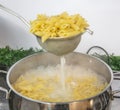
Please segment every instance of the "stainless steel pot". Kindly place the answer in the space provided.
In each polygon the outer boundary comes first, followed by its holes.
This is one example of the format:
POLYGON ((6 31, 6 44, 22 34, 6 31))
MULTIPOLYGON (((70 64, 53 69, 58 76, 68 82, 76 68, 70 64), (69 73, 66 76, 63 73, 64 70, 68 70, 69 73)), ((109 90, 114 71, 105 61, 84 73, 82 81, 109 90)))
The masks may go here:
MULTIPOLYGON (((55 65, 59 63, 60 63, 60 57, 46 52, 41 52, 43 53, 39 53, 28 56, 29 57, 24 58, 13 65, 9 70, 7 74, 7 83, 10 88, 10 90, 8 93, 5 89, 1 88, 1 90, 5 91, 7 95, 6 95, 9 101, 10 110, 111 110, 111 104, 113 97, 113 92, 111 88, 111 84, 113 79, 113 75, 112 71, 107 64, 106 64, 102 61, 96 58, 86 54, 78 53, 74 52, 69 54, 65 56, 66 60, 66 62, 68 65, 70 64, 82 66, 89 68, 90 68, 100 74, 104 77, 105 77, 108 83, 108 86, 100 93, 93 97, 88 98, 83 100, 77 100, 70 102, 53 103, 49 102, 45 102, 31 99, 22 95, 15 90, 11 85, 11 84, 15 82, 18 77, 23 74, 30 69, 34 69, 41 65, 47 66, 48 65, 55 65)), ((120 91, 116 91, 116 92, 120 92, 120 91)))

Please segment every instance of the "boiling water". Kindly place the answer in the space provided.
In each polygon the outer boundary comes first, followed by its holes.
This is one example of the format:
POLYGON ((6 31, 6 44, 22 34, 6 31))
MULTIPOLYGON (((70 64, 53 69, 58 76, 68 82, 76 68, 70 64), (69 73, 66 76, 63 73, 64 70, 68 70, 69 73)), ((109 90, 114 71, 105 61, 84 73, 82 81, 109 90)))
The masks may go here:
POLYGON ((25 74, 21 75, 13 85, 16 91, 20 92, 23 95, 30 98, 43 101, 52 102, 63 102, 70 101, 79 100, 94 96, 102 91, 107 86, 107 82, 106 79, 90 69, 83 67, 78 66, 80 65, 67 65, 65 62, 65 58, 63 57, 61 57, 61 63, 55 66, 50 65, 50 66, 47 67, 41 66, 36 69, 32 69, 26 72, 25 74))

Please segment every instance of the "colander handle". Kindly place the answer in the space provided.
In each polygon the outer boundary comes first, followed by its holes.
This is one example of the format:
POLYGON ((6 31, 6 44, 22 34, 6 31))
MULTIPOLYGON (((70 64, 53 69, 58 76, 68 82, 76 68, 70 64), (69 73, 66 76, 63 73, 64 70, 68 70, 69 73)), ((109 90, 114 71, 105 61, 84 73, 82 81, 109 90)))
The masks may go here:
POLYGON ((86 28, 86 32, 87 32, 92 35, 93 35, 94 32, 88 28, 86 28))
POLYGON ((2 10, 7 12, 8 13, 16 17, 22 21, 27 27, 30 27, 30 25, 28 21, 20 15, 12 10, 0 4, 0 9, 2 9, 2 10))

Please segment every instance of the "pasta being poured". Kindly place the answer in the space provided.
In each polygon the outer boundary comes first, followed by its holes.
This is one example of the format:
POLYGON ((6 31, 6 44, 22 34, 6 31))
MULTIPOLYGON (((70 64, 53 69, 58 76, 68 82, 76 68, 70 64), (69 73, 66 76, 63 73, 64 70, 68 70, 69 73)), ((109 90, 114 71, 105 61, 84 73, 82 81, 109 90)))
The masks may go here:
POLYGON ((52 16, 47 16, 42 14, 37 16, 37 18, 35 20, 31 21, 31 25, 30 32, 34 34, 39 37, 41 37, 43 43, 44 42, 48 39, 51 38, 57 38, 61 37, 65 38, 67 37, 71 37, 75 35, 84 33, 85 32, 87 27, 89 26, 85 19, 81 16, 79 14, 71 15, 70 15, 66 12, 62 13, 58 15, 52 16))

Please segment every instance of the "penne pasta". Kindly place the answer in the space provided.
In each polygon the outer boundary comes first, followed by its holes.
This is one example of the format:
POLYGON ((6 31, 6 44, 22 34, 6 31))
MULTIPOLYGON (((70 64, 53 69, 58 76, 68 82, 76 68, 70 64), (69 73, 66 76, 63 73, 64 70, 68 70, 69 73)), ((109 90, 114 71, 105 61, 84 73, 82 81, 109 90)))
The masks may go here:
POLYGON ((41 14, 38 15, 36 19, 30 22, 31 25, 30 32, 34 34, 39 37, 41 37, 42 41, 43 42, 44 42, 48 39, 51 38, 60 37, 64 38, 73 36, 77 34, 80 34, 85 32, 87 27, 89 26, 87 22, 83 17, 78 14, 72 15, 70 15, 66 12, 64 12, 58 15, 52 16, 48 16, 41 14))

